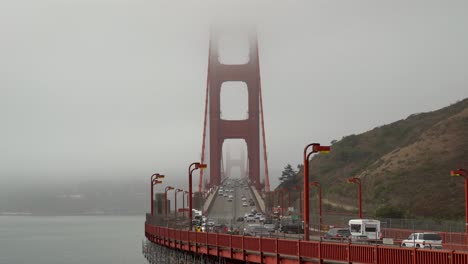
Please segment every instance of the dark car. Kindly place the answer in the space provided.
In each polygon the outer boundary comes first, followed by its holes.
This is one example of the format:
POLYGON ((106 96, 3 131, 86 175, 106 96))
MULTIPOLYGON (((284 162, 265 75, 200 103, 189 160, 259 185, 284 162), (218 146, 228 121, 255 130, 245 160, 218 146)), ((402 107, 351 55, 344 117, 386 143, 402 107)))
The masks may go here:
POLYGON ((244 221, 244 217, 240 216, 241 217, 238 217, 236 221, 239 222, 243 222, 244 221))
POLYGON ((351 236, 349 229, 345 228, 331 228, 324 236, 324 238, 331 239, 340 239, 347 238, 351 236))
POLYGON ((280 232, 287 233, 297 233, 295 234, 303 233, 304 231, 302 223, 289 223, 285 224, 282 224, 280 227, 280 232))

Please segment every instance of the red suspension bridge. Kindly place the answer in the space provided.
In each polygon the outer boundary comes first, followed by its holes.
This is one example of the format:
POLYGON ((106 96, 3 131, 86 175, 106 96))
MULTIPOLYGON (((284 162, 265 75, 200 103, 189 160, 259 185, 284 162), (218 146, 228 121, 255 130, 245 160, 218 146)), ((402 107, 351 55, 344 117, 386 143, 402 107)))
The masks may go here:
MULTIPOLYGON (((170 186, 166 187, 164 194, 153 195, 153 185, 162 184, 162 175, 154 174, 151 179, 151 214, 147 215, 145 226, 145 235, 148 240, 144 245, 143 252, 151 263, 177 262, 190 260, 194 262, 231 263, 370 263, 376 264, 397 263, 429 263, 455 264, 468 263, 468 252, 454 249, 466 250, 464 234, 456 233, 446 234, 460 237, 458 245, 444 246, 443 250, 412 248, 407 248, 391 245, 353 243, 349 240, 337 241, 322 241, 322 216, 320 210, 320 225, 316 226, 309 225, 309 181, 308 164, 309 158, 313 153, 330 151, 329 147, 314 143, 307 146, 304 150, 304 183, 299 206, 303 222, 303 234, 297 235, 278 234, 258 237, 241 235, 239 229, 247 229, 246 218, 253 211, 267 214, 274 203, 270 190, 265 133, 258 44, 256 35, 253 30, 248 33, 249 53, 248 62, 244 64, 224 64, 220 63, 219 32, 213 31, 210 38, 201 158, 201 162, 192 164, 189 168, 189 190, 185 191, 170 186), (221 117, 221 95, 222 85, 227 82, 242 82, 246 84, 248 97, 248 115, 246 119, 238 120, 226 120, 221 117), (240 159, 231 158, 229 153, 223 154, 223 145, 227 139, 240 139, 246 141, 246 157, 242 152, 240 159), (209 219, 215 219, 221 227, 231 226, 230 234, 206 231, 192 226, 193 221, 204 221, 214 231, 215 223, 211 224, 209 219), (192 171, 204 168, 207 163, 206 171, 200 170, 197 192, 192 195, 192 171), (174 214, 168 215, 169 203, 166 192, 174 190, 174 214), (240 168, 242 180, 232 180, 231 169, 236 166, 240 168), (189 206, 177 209, 177 192, 182 192, 182 203, 189 206), (201 219, 203 213, 208 219, 201 219), (184 194, 188 195, 185 203, 184 194)), ((401 238, 410 234, 411 230, 387 229, 385 233, 401 238)), ((313 186, 320 187, 319 183, 313 182, 313 186)), ((460 175, 465 171, 455 171, 460 175)))

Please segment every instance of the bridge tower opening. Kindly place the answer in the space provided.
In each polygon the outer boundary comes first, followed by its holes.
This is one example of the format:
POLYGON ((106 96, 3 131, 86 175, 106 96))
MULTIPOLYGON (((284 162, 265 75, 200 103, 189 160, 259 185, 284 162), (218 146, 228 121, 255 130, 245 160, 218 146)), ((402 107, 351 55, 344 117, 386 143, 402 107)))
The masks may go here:
POLYGON ((227 178, 245 178, 248 174, 248 166, 245 155, 247 149, 244 140, 238 140, 229 139, 231 140, 226 140, 223 146, 223 160, 225 176, 227 178))

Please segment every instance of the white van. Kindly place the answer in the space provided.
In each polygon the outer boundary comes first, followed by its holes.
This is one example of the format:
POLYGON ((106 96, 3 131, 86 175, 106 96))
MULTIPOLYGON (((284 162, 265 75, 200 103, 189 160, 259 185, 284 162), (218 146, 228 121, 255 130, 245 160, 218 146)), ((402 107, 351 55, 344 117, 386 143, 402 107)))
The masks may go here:
POLYGON ((349 229, 351 234, 351 238, 355 240, 378 240, 382 239, 381 231, 380 226, 380 222, 379 220, 369 219, 352 219, 350 220, 349 221, 349 229))

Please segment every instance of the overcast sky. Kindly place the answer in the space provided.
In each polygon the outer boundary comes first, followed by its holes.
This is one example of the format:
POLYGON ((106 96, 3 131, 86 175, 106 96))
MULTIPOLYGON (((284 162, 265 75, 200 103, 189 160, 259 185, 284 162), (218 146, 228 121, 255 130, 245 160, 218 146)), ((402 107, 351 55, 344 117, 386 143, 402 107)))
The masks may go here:
MULTIPOLYGON (((7 186, 29 183, 75 181, 99 178, 147 178, 154 172, 166 173, 168 183, 179 182, 184 189, 188 163, 200 159, 210 22, 221 21, 234 27, 240 24, 255 23, 258 29, 265 121, 271 177, 273 186, 286 163, 300 164, 303 146, 311 142, 327 143, 347 135, 361 133, 378 126, 396 121, 414 113, 432 111, 468 97, 468 1, 415 1, 402 0, 394 1, 274 1, 282 4, 273 4, 260 1, 219 1, 51 0, 2 0, 0 7, 0 185, 7 186)), ((243 95, 229 89, 225 113, 244 103, 235 100, 243 95)))

